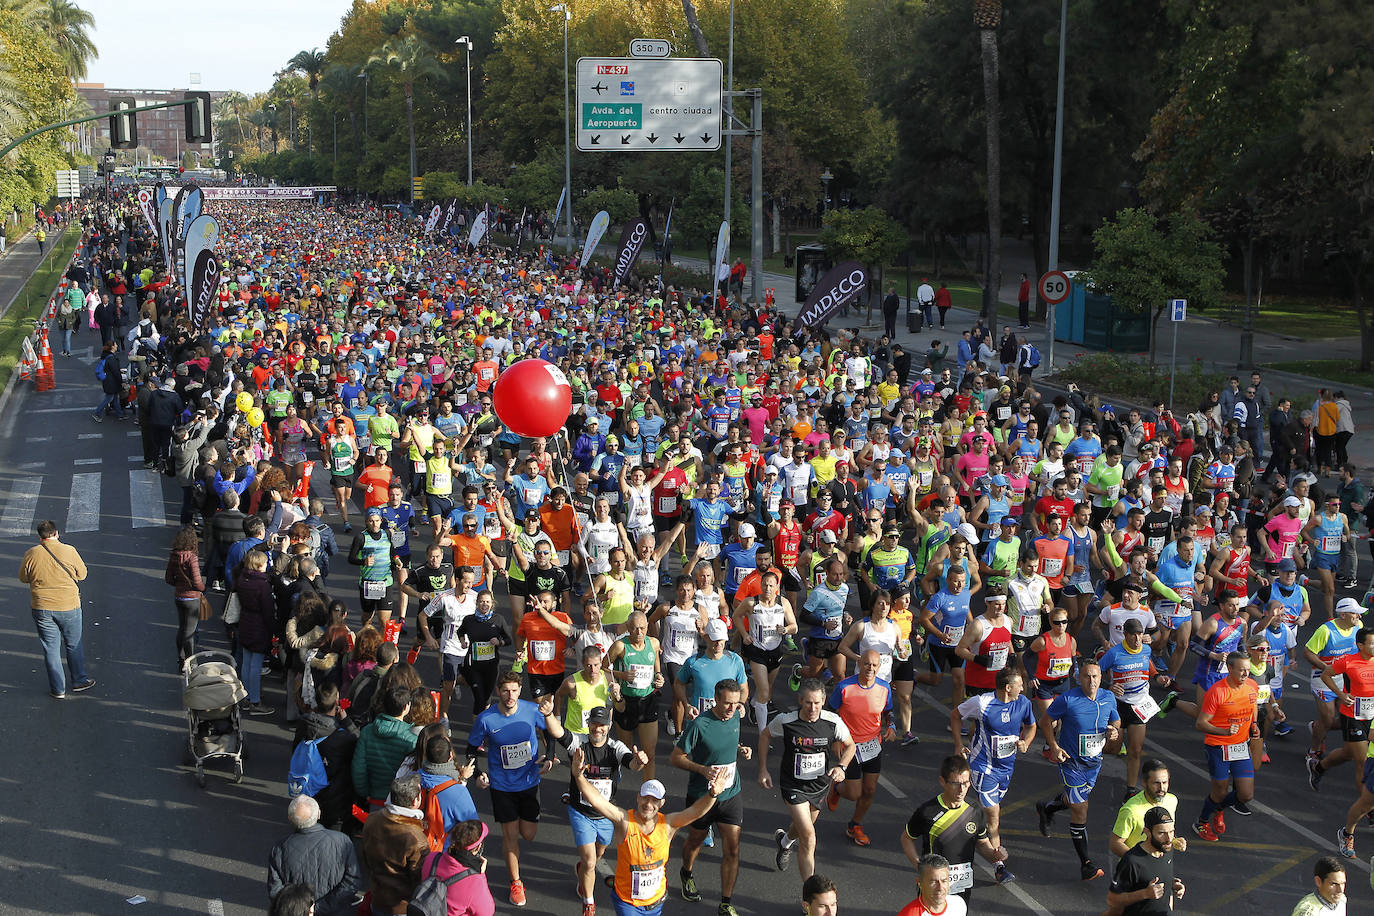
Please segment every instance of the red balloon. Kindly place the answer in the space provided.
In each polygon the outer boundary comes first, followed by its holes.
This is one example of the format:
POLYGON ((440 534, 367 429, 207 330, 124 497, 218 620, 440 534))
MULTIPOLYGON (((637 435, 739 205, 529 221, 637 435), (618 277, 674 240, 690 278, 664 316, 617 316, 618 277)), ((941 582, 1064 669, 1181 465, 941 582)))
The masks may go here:
POLYGON ((566 426, 572 405, 572 394, 569 381, 562 371, 549 362, 538 359, 527 359, 515 363, 500 373, 493 389, 493 407, 498 417, 512 432, 525 437, 541 437, 552 436, 566 426))

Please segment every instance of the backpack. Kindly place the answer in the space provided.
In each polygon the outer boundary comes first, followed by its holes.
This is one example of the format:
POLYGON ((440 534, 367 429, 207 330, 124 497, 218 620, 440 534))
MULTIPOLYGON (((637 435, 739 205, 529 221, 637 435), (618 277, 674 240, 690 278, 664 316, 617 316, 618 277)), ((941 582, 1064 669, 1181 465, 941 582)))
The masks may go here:
POLYGON ((107 373, 104 358, 96 362, 94 369, 95 376, 98 380, 103 382, 106 378, 107 373))
POLYGON ((309 544, 311 552, 311 556, 320 567, 322 572, 328 567, 321 565, 322 559, 327 562, 327 558, 322 556, 322 531, 328 527, 321 523, 320 525, 310 526, 309 531, 309 544))
POLYGON ((406 912, 407 916, 448 916, 448 892, 450 887, 467 877, 476 873, 472 868, 466 868, 446 879, 441 879, 435 874, 440 853, 434 853, 428 857, 421 870, 422 877, 428 871, 428 876, 422 878, 409 900, 406 912))
POLYGON ((422 790, 419 808, 424 813, 425 833, 431 852, 440 852, 444 849, 446 837, 443 814, 438 795, 458 782, 454 779, 450 779, 431 787, 422 790))
POLYGON ((324 737, 301 742, 293 752, 289 764, 287 784, 288 796, 293 798, 303 794, 313 796, 329 785, 329 779, 318 746, 324 737))
POLYGON ((1037 347, 1032 344, 1027 344, 1028 351, 1027 358, 1027 365, 1031 368, 1037 368, 1041 362, 1041 355, 1037 347))

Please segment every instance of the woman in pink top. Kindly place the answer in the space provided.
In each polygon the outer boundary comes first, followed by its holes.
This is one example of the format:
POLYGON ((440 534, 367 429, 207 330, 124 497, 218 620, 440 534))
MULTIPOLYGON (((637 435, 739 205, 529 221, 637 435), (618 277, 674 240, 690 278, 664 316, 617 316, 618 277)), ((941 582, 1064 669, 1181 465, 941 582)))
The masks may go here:
POLYGON ((469 874, 449 886, 447 893, 448 916, 493 916, 496 907, 485 876, 487 861, 482 854, 483 843, 489 831, 485 824, 477 820, 457 822, 450 831, 448 849, 444 852, 432 853, 423 860, 420 873, 422 881, 434 874, 441 879, 451 878, 467 870, 469 874))

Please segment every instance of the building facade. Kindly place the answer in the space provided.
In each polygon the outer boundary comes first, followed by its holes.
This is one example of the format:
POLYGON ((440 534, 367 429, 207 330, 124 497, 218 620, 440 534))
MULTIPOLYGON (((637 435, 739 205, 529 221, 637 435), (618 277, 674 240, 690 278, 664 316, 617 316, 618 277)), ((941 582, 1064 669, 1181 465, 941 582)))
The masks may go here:
MULTIPOLYGON (((177 163, 182 153, 188 149, 185 139, 184 107, 176 107, 140 113, 136 116, 138 120, 138 137, 140 148, 171 163, 177 163)), ((182 100, 187 89, 160 90, 107 88, 103 83, 77 83, 77 92, 90 106, 93 112, 99 113, 111 111, 111 97, 130 96, 136 99, 139 106, 182 100)), ((93 122, 92 142, 93 152, 98 154, 109 147, 109 120, 93 122)), ((189 147, 208 163, 213 156, 212 144, 193 144, 189 147)), ((226 93, 211 91, 211 98, 216 101, 226 93)))

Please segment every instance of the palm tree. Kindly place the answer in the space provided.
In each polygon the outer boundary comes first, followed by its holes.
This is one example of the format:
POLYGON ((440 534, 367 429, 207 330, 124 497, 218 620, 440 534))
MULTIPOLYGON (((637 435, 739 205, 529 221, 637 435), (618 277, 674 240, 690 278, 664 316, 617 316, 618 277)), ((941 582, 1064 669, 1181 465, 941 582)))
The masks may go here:
MULTIPOLYGON (((326 63, 326 55, 317 48, 313 49, 300 51, 287 62, 287 69, 299 72, 304 75, 307 80, 312 102, 311 109, 312 117, 318 100, 318 91, 326 63)), ((313 128, 308 133, 308 154, 313 157, 313 128)))
POLYGON ((1001 210, 1000 205, 1000 121, 998 29, 1002 18, 1002 0, 973 0, 973 22, 980 34, 985 99, 987 182, 987 209, 989 244, 989 254, 983 312, 988 321, 992 339, 996 340, 998 303, 1001 282, 1000 257, 1001 210))
POLYGON ((23 89, 6 64, 0 59, 0 145, 6 145, 17 136, 23 132, 27 124, 28 116, 23 89))
MULTIPOLYGON (((339 103, 347 110, 350 128, 353 135, 353 150, 356 157, 358 149, 358 137, 355 108, 359 68, 341 64, 334 64, 325 71, 320 83, 328 100, 332 100, 332 106, 337 113, 339 103)), ((337 148, 337 130, 335 139, 337 148)))
POLYGON ((42 17, 39 21, 39 27, 50 39, 64 65, 68 78, 74 82, 86 78, 88 61, 98 58, 98 51, 89 34, 96 24, 93 15, 69 0, 45 0, 41 3, 42 17))
POLYGON ((411 184, 411 200, 414 201, 414 180, 416 176, 416 153, 414 123, 414 85, 417 78, 442 75, 442 70, 433 52, 426 43, 414 33, 403 38, 396 37, 391 39, 369 59, 368 66, 375 64, 395 69, 401 79, 406 101, 409 136, 409 160, 411 184))

